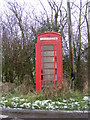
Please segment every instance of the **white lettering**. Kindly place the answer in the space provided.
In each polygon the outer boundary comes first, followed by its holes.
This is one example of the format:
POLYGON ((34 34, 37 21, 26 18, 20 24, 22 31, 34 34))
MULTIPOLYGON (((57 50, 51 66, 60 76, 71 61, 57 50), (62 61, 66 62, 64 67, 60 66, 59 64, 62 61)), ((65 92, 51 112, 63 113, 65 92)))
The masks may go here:
POLYGON ((58 38, 56 37, 41 37, 40 40, 58 40, 58 38))

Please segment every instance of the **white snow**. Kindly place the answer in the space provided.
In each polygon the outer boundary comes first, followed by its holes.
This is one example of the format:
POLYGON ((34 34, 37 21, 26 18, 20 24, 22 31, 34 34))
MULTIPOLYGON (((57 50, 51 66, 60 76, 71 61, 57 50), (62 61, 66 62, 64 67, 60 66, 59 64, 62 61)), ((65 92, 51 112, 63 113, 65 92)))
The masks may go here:
POLYGON ((86 101, 89 99, 88 96, 84 96, 83 100, 86 101))
POLYGON ((64 106, 64 108, 67 108, 67 106, 64 106))
POLYGON ((75 102, 75 105, 78 105, 79 102, 75 102))
MULTIPOLYGON (((75 106, 78 107, 74 109, 76 109, 79 110, 83 109, 81 110, 88 110, 88 107, 87 102, 84 101, 88 101, 89 96, 88 98, 88 96, 84 96, 82 100, 80 101, 76 101, 76 100, 72 98, 71 97, 69 101, 65 99, 62 100, 62 102, 60 101, 44 100, 39 101, 41 100, 36 100, 36 101, 32 103, 27 100, 22 98, 21 100, 19 97, 14 97, 10 100, 13 101, 11 103, 12 107, 17 108, 17 107, 20 108, 26 108, 35 110, 36 109, 43 109, 47 110, 45 109, 52 110, 58 109, 62 108, 63 110, 67 108, 71 110, 71 108, 73 108, 73 110, 75 106), (83 104, 80 103, 84 102, 83 103, 83 104), (80 106, 83 105, 82 107, 80 106)), ((7 109, 11 108, 8 106, 6 107, 7 103, 7 102, 11 102, 8 100, 7 101, 5 97, 2 97, 2 100, 0 102, 1 107, 3 108, 9 108, 7 109)))
POLYGON ((0 115, 1 120, 3 118, 7 118, 9 116, 4 115, 0 115))
POLYGON ((63 99, 63 102, 67 102, 67 100, 63 99))
POLYGON ((24 99, 20 99, 21 102, 24 102, 26 100, 24 99))

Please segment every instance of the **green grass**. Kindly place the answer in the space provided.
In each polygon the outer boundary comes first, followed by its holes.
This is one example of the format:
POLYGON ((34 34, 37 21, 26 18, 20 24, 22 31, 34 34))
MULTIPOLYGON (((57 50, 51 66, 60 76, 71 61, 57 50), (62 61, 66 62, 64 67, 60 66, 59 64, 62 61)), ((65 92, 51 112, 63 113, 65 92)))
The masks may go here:
POLYGON ((69 91, 64 94, 64 95, 60 93, 60 94, 49 93, 49 90, 48 93, 42 92, 38 94, 36 92, 34 93, 28 93, 27 95, 23 95, 19 93, 17 93, 13 91, 12 93, 12 91, 8 93, 3 93, 2 96, 2 98, 0 102, 1 107, 19 108, 25 109, 29 108, 27 109, 32 109, 49 110, 81 110, 81 111, 85 110, 89 110, 89 106, 90 102, 89 98, 88 100, 83 100, 83 99, 85 95, 81 94, 79 93, 81 92, 73 91, 69 91))

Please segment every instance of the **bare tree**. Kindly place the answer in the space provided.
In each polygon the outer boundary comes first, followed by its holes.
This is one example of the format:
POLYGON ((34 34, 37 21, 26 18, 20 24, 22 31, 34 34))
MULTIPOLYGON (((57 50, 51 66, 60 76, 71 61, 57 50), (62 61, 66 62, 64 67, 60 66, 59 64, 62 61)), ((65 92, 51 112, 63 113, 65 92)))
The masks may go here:
MULTIPOLYGON (((87 32, 88 32, 88 80, 90 79, 89 70, 90 69, 90 2, 88 2, 88 0, 87 0, 87 3, 86 3, 86 11, 85 11, 86 24, 87 24, 87 32), (87 8, 88 8, 88 12, 87 12, 87 8), (88 14, 88 15, 87 15, 88 14)), ((89 89, 89 92, 90 92, 90 89, 89 89)), ((89 88, 89 85, 88 85, 89 88)), ((89 81, 88 81, 89 82, 89 81)))
POLYGON ((71 15, 70 1, 71 0, 67 1, 67 5, 68 19, 68 29, 69 43, 69 57, 70 65, 69 63, 70 67, 70 74, 72 82, 72 87, 74 90, 74 77, 73 64, 73 38, 72 34, 73 36, 72 32, 72 28, 71 15))
POLYGON ((22 20, 23 13, 24 7, 22 10, 21 6, 19 6, 17 2, 12 3, 14 2, 8 2, 9 8, 13 13, 17 19, 18 23, 19 26, 22 34, 23 43, 23 47, 25 47, 24 43, 25 45, 25 38, 23 25, 22 20))
POLYGON ((78 52, 77 65, 77 87, 79 90, 80 86, 79 86, 81 81, 80 80, 80 66, 81 62, 80 64, 81 58, 81 19, 82 5, 82 0, 80 0, 80 10, 79 21, 79 25, 78 29, 79 27, 78 40, 79 40, 78 45, 78 52))

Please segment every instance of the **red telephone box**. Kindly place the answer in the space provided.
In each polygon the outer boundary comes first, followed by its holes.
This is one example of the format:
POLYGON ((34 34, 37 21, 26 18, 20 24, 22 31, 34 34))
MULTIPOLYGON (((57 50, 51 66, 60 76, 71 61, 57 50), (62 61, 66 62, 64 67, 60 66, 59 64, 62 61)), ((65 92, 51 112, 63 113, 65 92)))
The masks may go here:
POLYGON ((50 85, 55 87, 56 86, 58 87, 61 83, 63 78, 62 61, 62 50, 61 39, 61 35, 59 33, 53 32, 46 32, 44 33, 43 33, 37 36, 36 51, 36 91, 38 92, 42 90, 43 88, 43 90, 48 87, 50 87, 50 85))

